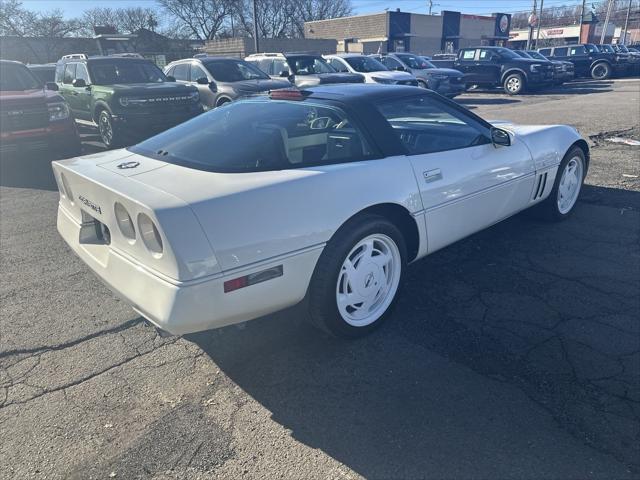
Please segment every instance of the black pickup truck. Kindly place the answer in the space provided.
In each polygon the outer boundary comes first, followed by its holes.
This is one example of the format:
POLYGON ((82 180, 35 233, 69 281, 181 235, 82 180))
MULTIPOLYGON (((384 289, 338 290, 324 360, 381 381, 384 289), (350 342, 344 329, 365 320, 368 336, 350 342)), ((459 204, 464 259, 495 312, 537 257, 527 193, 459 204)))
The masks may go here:
POLYGON ((621 75, 627 72, 628 68, 628 61, 615 53, 600 51, 596 45, 590 44, 578 44, 574 45, 567 45, 538 49, 538 52, 551 60, 558 60, 569 61, 574 64, 576 77, 590 77, 597 80, 604 80, 609 78, 613 75, 621 75))
POLYGON ((433 62, 436 66, 452 68, 463 72, 465 82, 468 86, 475 85, 482 87, 502 87, 507 94, 512 95, 520 94, 529 89, 535 89, 553 84, 553 65, 549 62, 542 62, 534 59, 522 58, 511 50, 503 47, 487 47, 464 48, 459 51, 457 59, 453 61, 437 60, 433 62))

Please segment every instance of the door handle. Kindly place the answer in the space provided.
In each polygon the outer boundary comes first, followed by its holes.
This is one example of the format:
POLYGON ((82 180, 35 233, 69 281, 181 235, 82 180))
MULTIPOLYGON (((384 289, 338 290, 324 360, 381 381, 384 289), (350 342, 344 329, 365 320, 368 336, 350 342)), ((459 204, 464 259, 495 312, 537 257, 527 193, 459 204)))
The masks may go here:
POLYGON ((426 183, 428 183, 443 179, 441 169, 437 168, 439 169, 434 169, 422 172, 426 183))

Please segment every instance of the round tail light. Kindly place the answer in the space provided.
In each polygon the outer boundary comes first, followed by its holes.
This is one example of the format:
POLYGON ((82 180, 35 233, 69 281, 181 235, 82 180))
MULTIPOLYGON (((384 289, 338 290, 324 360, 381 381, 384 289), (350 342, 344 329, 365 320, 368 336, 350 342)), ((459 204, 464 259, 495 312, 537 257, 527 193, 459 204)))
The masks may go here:
POLYGON ((138 215, 138 229, 144 243, 148 250, 155 255, 160 255, 163 251, 163 245, 161 236, 154 222, 148 215, 142 213, 138 215))
POLYGON ((135 240, 136 234, 133 222, 128 212, 124 206, 120 203, 116 202, 114 206, 114 211, 119 229, 124 237, 130 240, 135 240))

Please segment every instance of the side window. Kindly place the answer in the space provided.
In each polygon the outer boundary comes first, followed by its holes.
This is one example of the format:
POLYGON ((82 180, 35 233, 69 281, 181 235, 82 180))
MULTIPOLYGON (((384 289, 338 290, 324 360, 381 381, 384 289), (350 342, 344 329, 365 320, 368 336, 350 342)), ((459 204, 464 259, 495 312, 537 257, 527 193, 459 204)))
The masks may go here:
POLYGON ((491 142, 488 138, 489 132, 484 125, 430 96, 422 95, 415 97, 398 99, 378 104, 377 107, 408 151, 409 155, 424 154, 466 148, 491 142))
POLYGON ((556 47, 554 51, 554 56, 567 56, 568 48, 566 47, 556 47))
POLYGON ((57 64, 56 66, 55 77, 55 81, 59 83, 63 82, 65 66, 64 64, 57 64))
POLYGON ((206 74, 199 65, 195 64, 191 64, 191 66, 190 77, 192 82, 196 82, 199 78, 208 78, 206 74))
POLYGON ((274 59, 271 66, 271 75, 279 76, 283 71, 289 71, 290 73, 290 69, 287 64, 285 60, 281 59, 274 59))
POLYGON ((90 83, 89 76, 85 65, 83 64, 77 64, 76 69, 75 75, 75 79, 80 79, 84 80, 87 85, 90 83))
POLYGON ((480 52, 479 57, 479 61, 481 61, 488 62, 493 60, 495 55, 492 50, 486 49, 481 49, 480 52))
POLYGON ((393 58, 388 56, 386 56, 381 59, 382 63, 390 69, 393 70, 397 69, 398 67, 402 67, 402 65, 400 62, 393 58))
POLYGON ((187 64, 179 64, 175 66, 175 67, 173 76, 179 81, 189 81, 189 65, 187 64))
POLYGON ((73 81, 75 77, 76 64, 74 63, 69 63, 65 65, 63 80, 63 84, 71 84, 73 81))
POLYGON ((476 51, 474 50, 464 50, 461 57, 460 56, 460 60, 465 61, 472 61, 474 60, 476 51))
POLYGON ((165 75, 168 76, 174 76, 174 73, 175 67, 172 67, 168 69, 165 75))
POLYGON ((336 69, 336 71, 341 72, 348 72, 348 68, 339 60, 334 58, 329 61, 329 62, 332 67, 336 69))
POLYGON ((551 50, 550 48, 546 48, 544 49, 540 49, 539 52, 541 54, 544 56, 550 56, 551 52, 551 50))
POLYGON ((578 46, 574 47, 569 48, 569 55, 572 56, 576 56, 585 55, 587 54, 586 49, 584 46, 578 46))
POLYGON ((248 62, 250 63, 258 68, 264 72, 264 73, 269 74, 270 72, 271 63, 272 63, 271 59, 263 59, 258 61, 248 62))

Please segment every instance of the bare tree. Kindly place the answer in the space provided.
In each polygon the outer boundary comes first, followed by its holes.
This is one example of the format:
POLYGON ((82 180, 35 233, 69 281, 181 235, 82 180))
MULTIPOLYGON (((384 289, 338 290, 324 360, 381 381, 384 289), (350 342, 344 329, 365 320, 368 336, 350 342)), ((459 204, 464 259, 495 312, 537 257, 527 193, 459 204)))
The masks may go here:
POLYGON ((204 40, 208 39, 212 39, 221 34, 225 29, 225 23, 229 18, 233 10, 233 2, 229 0, 158 0, 159 4, 167 14, 173 17, 180 30, 189 32, 193 37, 204 40))
POLYGON ((88 36, 93 35, 93 28, 97 26, 111 26, 121 33, 132 33, 143 28, 154 30, 158 27, 159 22, 157 13, 154 9, 138 7, 122 8, 97 7, 85 11, 81 21, 84 26, 83 33, 88 36))
POLYGON ((296 9, 294 18, 295 34, 300 37, 304 37, 304 22, 317 20, 321 20, 347 16, 353 13, 353 9, 350 0, 291 0, 296 4, 296 9))

